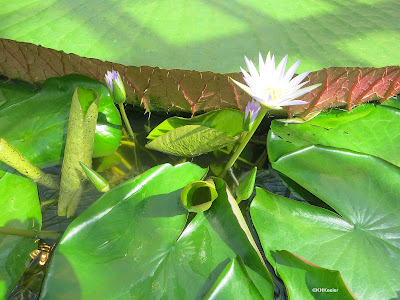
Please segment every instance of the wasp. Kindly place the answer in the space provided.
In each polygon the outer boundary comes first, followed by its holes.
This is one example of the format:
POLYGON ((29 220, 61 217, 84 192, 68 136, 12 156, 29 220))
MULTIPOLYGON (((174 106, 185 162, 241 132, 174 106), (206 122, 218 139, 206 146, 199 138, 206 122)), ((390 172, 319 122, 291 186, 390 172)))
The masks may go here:
POLYGON ((43 242, 39 245, 38 249, 36 249, 29 254, 29 256, 33 259, 37 257, 40 253, 39 265, 45 265, 50 255, 52 248, 53 250, 54 245, 52 246, 47 245, 45 242, 43 242))

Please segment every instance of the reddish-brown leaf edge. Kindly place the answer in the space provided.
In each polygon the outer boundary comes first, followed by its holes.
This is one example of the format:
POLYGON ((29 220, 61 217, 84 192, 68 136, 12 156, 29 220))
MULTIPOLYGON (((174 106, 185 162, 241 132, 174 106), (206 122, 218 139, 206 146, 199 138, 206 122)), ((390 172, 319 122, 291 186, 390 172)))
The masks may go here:
MULTIPOLYGON (((236 108, 242 111, 251 97, 232 83, 228 77, 243 82, 241 73, 222 74, 218 73, 175 69, 170 70, 147 66, 126 66, 116 63, 78 56, 32 44, 0 38, 0 73, 12 79, 19 79, 31 82, 42 82, 48 78, 61 76, 69 74, 82 74, 104 82, 104 74, 109 70, 114 69, 120 73, 125 85, 127 93, 127 103, 144 107, 148 112, 155 111, 161 111, 177 113, 189 112, 193 115, 202 112, 225 108, 236 108)), ((307 77, 308 85, 321 84, 318 88, 299 98, 310 103, 306 105, 294 106, 288 108, 289 115, 298 115, 303 117, 312 112, 324 110, 333 107, 344 107, 348 109, 365 102, 383 99, 382 101, 400 93, 400 66, 390 66, 381 68, 365 67, 332 67, 309 73, 307 77)))

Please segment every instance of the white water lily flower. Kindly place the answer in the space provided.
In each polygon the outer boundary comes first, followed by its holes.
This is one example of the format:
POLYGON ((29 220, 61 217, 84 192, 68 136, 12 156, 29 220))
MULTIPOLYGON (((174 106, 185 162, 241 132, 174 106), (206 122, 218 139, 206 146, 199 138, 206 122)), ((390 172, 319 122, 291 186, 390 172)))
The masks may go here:
POLYGON ((311 71, 305 72, 292 78, 300 63, 300 59, 285 72, 287 60, 287 54, 275 69, 275 59, 269 52, 265 61, 265 63, 260 52, 259 57, 259 73, 257 70, 253 62, 246 57, 245 60, 250 73, 247 73, 242 67, 241 70, 244 76, 244 80, 247 84, 247 86, 230 78, 230 79, 253 98, 269 109, 282 109, 282 106, 309 104, 307 102, 295 99, 319 86, 321 84, 313 85, 308 87, 300 88, 309 82, 309 81, 302 82, 304 79, 311 71))

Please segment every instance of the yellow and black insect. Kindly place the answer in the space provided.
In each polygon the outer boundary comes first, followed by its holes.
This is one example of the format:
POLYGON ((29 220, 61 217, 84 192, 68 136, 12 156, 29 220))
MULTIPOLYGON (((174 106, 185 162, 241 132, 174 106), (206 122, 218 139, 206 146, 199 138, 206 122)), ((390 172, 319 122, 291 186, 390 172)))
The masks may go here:
POLYGON ((45 265, 49 257, 53 247, 54 247, 54 245, 52 246, 47 245, 47 244, 43 242, 37 247, 39 248, 33 251, 29 254, 32 259, 36 258, 40 254, 39 265, 45 265))

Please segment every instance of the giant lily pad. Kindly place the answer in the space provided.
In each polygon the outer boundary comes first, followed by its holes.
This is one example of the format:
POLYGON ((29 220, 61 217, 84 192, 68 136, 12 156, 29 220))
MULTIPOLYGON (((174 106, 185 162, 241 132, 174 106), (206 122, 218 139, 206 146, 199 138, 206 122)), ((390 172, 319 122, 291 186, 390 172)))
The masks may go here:
POLYGON ((42 299, 53 299, 61 293, 65 297, 73 299, 114 298, 149 298, 194 299, 206 294, 229 261, 239 255, 243 258, 246 270, 257 289, 268 298, 272 297, 273 288, 268 272, 235 215, 238 211, 231 206, 225 183, 221 180, 215 181, 219 196, 209 211, 197 214, 188 226, 184 228, 188 212, 180 204, 180 191, 191 181, 200 180, 205 174, 205 170, 190 163, 174 166, 168 165, 158 166, 108 192, 72 222, 58 246, 52 259, 41 296, 42 299))
MULTIPOLYGON (((41 223, 42 219, 36 185, 34 182, 27 178, 16 175, 7 172, 0 180, 0 226, 14 229, 18 229, 39 231, 41 227, 41 223)), ((0 299, 5 299, 11 292, 17 283, 20 277, 23 273, 30 259, 29 253, 37 247, 33 238, 28 238, 20 236, 0 234, 0 299)))
MULTIPOLYGON (((0 37, 33 43, 75 54, 121 63, 127 65, 150 65, 171 68, 206 70, 217 72, 232 72, 237 70, 236 66, 243 63, 243 54, 255 58, 260 50, 266 51, 270 50, 283 56, 288 53, 292 63, 299 58, 303 58, 302 67, 303 71, 311 69, 315 70, 331 66, 364 66, 368 65, 383 66, 399 62, 399 54, 396 46, 400 37, 397 17, 400 13, 400 9, 396 1, 380 0, 336 1, 309 0, 297 1, 290 0, 272 1, 188 1, 178 0, 172 5, 167 1, 139 1, 101 2, 90 0, 83 2, 59 2, 43 1, 29 3, 3 0, 0 15, 0 37), (293 57, 301 53, 302 57, 293 57)), ((26 57, 15 57, 17 61, 30 60, 26 57)), ((50 62, 55 57, 48 57, 50 62)))
MULTIPOLYGON (((119 71, 126 87, 127 97, 127 103, 143 106, 148 111, 184 112, 195 114, 201 112, 224 108, 235 108, 243 110, 251 97, 230 81, 229 77, 243 82, 241 73, 222 74, 218 73, 171 69, 162 69, 158 67, 140 66, 129 66, 77 56, 31 44, 17 42, 0 38, 0 69, 2 73, 10 78, 17 78, 32 82, 43 81, 50 77, 62 76, 68 74, 79 73, 102 81, 106 72, 112 68, 119 71)), ((351 107, 371 100, 386 99, 400 93, 400 66, 390 66, 378 68, 364 67, 332 67, 313 72, 307 76, 308 84, 322 84, 317 88, 299 98, 310 104, 296 106, 290 110, 290 114, 295 113, 302 116, 331 107, 351 107)), ((238 70, 243 63, 242 58, 233 70, 238 70)), ((284 115, 284 111, 278 111, 273 113, 284 115)))

